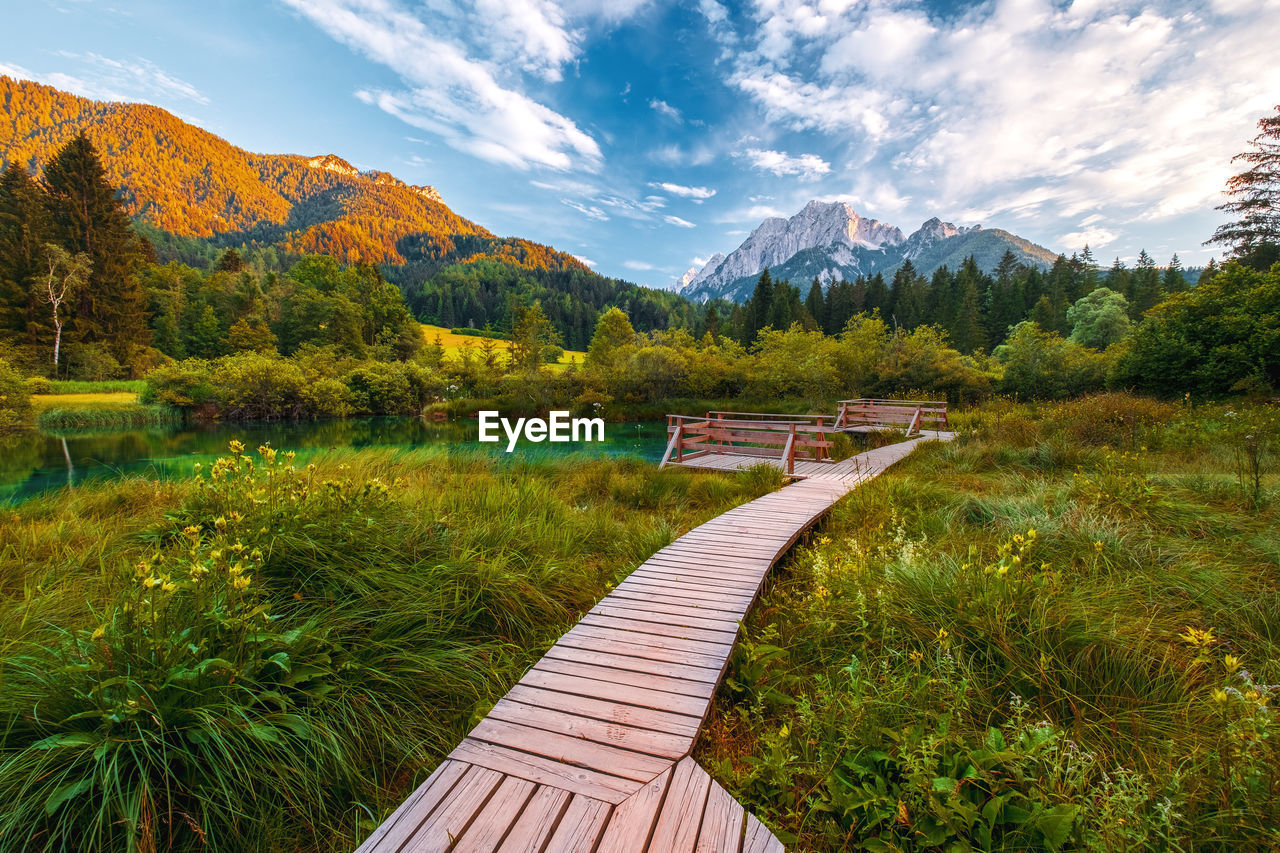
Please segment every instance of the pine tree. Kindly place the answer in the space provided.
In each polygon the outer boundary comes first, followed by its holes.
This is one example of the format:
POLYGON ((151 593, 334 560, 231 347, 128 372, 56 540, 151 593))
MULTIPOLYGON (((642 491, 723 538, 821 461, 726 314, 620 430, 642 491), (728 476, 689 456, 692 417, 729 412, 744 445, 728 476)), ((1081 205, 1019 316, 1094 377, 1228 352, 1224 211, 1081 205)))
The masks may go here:
POLYGON ((1131 276, 1131 296, 1130 315, 1132 319, 1140 319, 1145 311, 1157 304, 1162 298, 1159 273, 1154 261, 1143 248, 1139 255, 1136 267, 1131 276))
POLYGON ((715 305, 711 304, 707 308, 705 319, 705 324, 706 332, 711 335, 713 342, 717 345, 719 344, 720 328, 720 317, 715 305))
POLYGON ((1258 123, 1260 131, 1251 142, 1252 149, 1232 157, 1232 163, 1239 161, 1249 164, 1248 169, 1228 179, 1226 193, 1232 199, 1214 209, 1237 215, 1237 219, 1219 227, 1206 244, 1227 245, 1234 256, 1242 258, 1261 269, 1267 259, 1274 260, 1280 248, 1280 104, 1276 114, 1262 118, 1258 123))
POLYGON ((73 311, 72 338, 79 343, 100 343, 106 346, 121 364, 131 365, 138 351, 152 342, 147 324, 146 295, 137 278, 136 267, 148 254, 109 182, 93 145, 83 133, 69 141, 45 168, 43 179, 53 223, 53 233, 64 248, 73 253, 83 252, 89 256, 92 271, 86 286, 82 290, 73 311))
POLYGON ((985 288, 985 277, 977 263, 975 257, 971 255, 966 259, 957 273, 952 287, 954 294, 954 307, 946 326, 957 348, 963 352, 972 352, 986 347, 986 332, 982 314, 982 295, 985 288))
POLYGON ((862 310, 868 312, 879 310, 883 312, 889 307, 889 289, 882 274, 878 272, 867 280, 865 301, 862 310))
POLYGON ((30 285, 44 270, 44 245, 52 239, 52 230, 42 189, 19 164, 11 163, 0 177, 0 333, 34 347, 49 335, 48 318, 30 285))
POLYGON ((1188 287, 1184 269, 1176 252, 1172 257, 1162 277, 1162 289, 1166 294, 1186 291, 1188 287))
POLYGON ((774 285, 768 268, 765 268, 760 275, 752 295, 747 303, 743 344, 748 345, 754 341, 760 330, 767 326, 774 299, 774 285))
POLYGON ((820 280, 815 276, 811 285, 806 301, 805 306, 817 329, 821 330, 825 328, 826 305, 820 280))
POLYGON ((220 258, 215 268, 216 271, 231 272, 239 272, 243 269, 244 265, 243 261, 239 253, 233 248, 227 248, 220 258))

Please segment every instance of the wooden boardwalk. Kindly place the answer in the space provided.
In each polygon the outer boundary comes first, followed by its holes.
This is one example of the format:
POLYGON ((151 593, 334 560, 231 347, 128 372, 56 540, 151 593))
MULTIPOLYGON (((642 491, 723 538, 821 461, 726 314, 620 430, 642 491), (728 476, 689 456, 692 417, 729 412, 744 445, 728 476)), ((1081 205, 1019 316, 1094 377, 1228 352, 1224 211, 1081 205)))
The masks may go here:
POLYGON ((918 438, 835 463, 811 463, 821 467, 791 485, 729 511, 690 531, 646 560, 566 633, 493 708, 436 770, 358 849, 363 853, 427 853, 431 851, 594 851, 598 853, 779 853, 783 845, 690 758, 690 754, 728 660, 740 626, 775 561, 844 494, 912 452, 918 438))

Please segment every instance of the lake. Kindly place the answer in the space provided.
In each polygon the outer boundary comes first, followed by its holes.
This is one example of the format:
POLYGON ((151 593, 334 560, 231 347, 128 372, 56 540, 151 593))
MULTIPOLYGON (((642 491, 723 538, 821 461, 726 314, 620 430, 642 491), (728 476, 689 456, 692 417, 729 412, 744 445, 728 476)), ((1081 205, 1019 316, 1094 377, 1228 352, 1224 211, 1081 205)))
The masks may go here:
MULTIPOLYGON (((165 479, 191 475, 197 462, 207 464, 227 452, 229 441, 239 439, 250 451, 265 443, 281 451, 296 450, 299 463, 335 448, 411 448, 437 446, 477 449, 505 456, 506 438, 497 444, 479 443, 477 422, 430 423, 418 418, 355 418, 347 420, 215 423, 183 426, 164 426, 115 431, 69 432, 54 435, 40 432, 0 438, 0 504, 15 504, 47 491, 83 482, 138 474, 165 479)), ((667 440, 664 422, 606 424, 604 442, 532 443, 522 438, 510 457, 543 458, 579 453, 595 456, 633 455, 656 462, 662 457, 667 440)))

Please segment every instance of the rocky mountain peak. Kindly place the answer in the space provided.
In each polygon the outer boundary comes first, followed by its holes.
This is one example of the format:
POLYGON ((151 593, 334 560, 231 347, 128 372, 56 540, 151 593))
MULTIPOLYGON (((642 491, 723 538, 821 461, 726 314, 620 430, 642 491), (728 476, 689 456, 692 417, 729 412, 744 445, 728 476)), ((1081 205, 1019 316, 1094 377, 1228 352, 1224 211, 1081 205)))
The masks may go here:
POLYGON ((686 297, 704 300, 722 296, 742 302, 749 296, 762 269, 771 268, 775 277, 804 282, 816 278, 825 284, 840 278, 851 280, 859 276, 892 271, 908 259, 931 270, 940 265, 958 263, 953 255, 977 252, 985 257, 1009 245, 1025 263, 1047 265, 1056 256, 1049 250, 1002 231, 981 231, 981 226, 959 227, 934 216, 908 237, 895 226, 860 215, 846 202, 809 201, 798 213, 787 219, 773 217, 763 221, 738 248, 723 259, 718 255, 680 289, 686 297))
POLYGON ((308 166, 354 177, 360 174, 359 170, 343 159, 333 154, 328 154, 307 159, 308 166))

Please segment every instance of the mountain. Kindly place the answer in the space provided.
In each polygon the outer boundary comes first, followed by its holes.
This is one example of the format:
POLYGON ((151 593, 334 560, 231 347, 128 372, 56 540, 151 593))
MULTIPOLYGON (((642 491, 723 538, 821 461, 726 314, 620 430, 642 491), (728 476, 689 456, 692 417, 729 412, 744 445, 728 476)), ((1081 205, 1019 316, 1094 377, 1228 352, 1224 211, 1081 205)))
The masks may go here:
POLYGON ((1057 254, 1001 229, 984 230, 981 226, 959 227, 933 217, 908 237, 897 227, 858 215, 847 202, 826 203, 814 200, 789 219, 771 218, 761 223, 741 245, 726 257, 715 255, 679 292, 702 301, 721 296, 741 303, 750 296, 761 271, 767 267, 773 277, 804 284, 816 277, 825 283, 881 273, 890 275, 907 259, 926 277, 943 264, 954 270, 971 254, 985 271, 994 268, 1008 248, 1019 261, 1030 266, 1050 266, 1057 254))
POLYGON ((272 245, 289 252, 330 254, 343 263, 366 262, 387 265, 491 258, 529 268, 588 270, 576 257, 516 238, 501 239, 450 209, 433 187, 410 185, 383 171, 361 171, 334 154, 311 156, 250 153, 159 108, 142 104, 91 101, 42 84, 0 76, 0 169, 14 163, 37 173, 68 140, 83 132, 97 147, 112 184, 122 187, 124 205, 132 216, 168 233, 185 237, 213 238, 221 245, 272 245))

